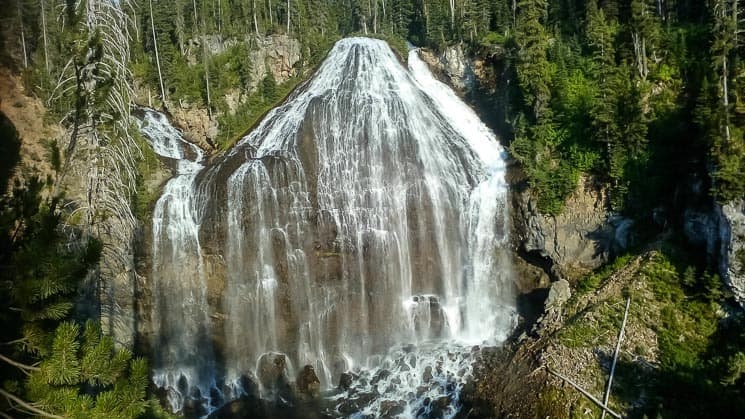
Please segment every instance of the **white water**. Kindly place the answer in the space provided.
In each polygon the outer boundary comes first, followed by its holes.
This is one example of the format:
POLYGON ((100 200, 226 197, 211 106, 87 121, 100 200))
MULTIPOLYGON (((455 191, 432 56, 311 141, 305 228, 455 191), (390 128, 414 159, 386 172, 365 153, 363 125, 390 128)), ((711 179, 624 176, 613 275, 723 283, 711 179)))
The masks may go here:
MULTIPOLYGON (((403 68, 385 42, 364 38, 339 40, 315 75, 281 106, 271 111, 255 130, 213 165, 202 168, 201 154, 194 152, 185 160, 183 140, 147 114, 150 131, 144 130, 159 154, 179 160, 178 176, 168 183, 153 216, 154 330, 163 356, 156 360, 155 383, 169 390, 173 410, 180 410, 188 397, 206 400, 214 392, 229 400, 244 391, 241 376, 257 380, 257 362, 264 353, 285 353, 290 377, 306 363, 314 366, 324 387, 334 387, 343 371, 356 371, 351 389, 334 397, 338 415, 348 415, 349 402, 375 391, 376 396, 357 408, 359 414, 380 414, 396 403, 402 416, 414 417, 433 408, 424 401, 447 397, 445 417, 456 413, 458 391, 471 372, 471 344, 499 345, 514 327, 515 315, 512 278, 508 253, 508 216, 504 153, 493 134, 448 87, 435 80, 414 50, 409 55, 409 70, 403 68)), ((274 393, 268 382, 259 387, 265 397, 274 393)))
POLYGON ((155 367, 153 381, 159 387, 174 390, 167 393, 171 406, 182 406, 187 397, 202 398, 196 395, 197 391, 206 396, 214 385, 214 357, 209 337, 210 321, 207 310, 206 284, 204 279, 199 238, 198 211, 192 198, 192 189, 195 177, 202 168, 203 152, 196 146, 184 140, 163 114, 144 109, 144 117, 138 121, 140 129, 157 154, 175 164, 175 176, 167 182, 153 210, 152 223, 152 256, 153 272, 169 272, 168 275, 153 275, 153 334, 155 338, 155 367))

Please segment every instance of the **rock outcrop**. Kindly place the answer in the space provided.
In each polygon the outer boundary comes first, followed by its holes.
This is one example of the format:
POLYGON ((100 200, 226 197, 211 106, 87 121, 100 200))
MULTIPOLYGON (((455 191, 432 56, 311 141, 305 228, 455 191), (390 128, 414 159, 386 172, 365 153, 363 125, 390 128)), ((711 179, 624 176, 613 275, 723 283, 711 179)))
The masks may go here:
POLYGON ((514 230, 513 239, 520 255, 534 261, 540 261, 549 274, 555 278, 576 279, 606 262, 611 255, 627 247, 630 240, 631 220, 613 214, 607 210, 605 203, 605 192, 601 189, 589 178, 581 178, 577 188, 566 201, 564 210, 559 215, 551 216, 542 214, 538 211, 536 202, 527 188, 515 188, 513 195, 513 214, 514 230))
POLYGON ((687 209, 683 215, 683 230, 689 243, 705 251, 708 263, 717 267, 719 275, 731 290, 739 303, 745 307, 745 201, 737 200, 723 205, 714 203, 710 209, 687 209))
POLYGON ((721 207, 722 221, 719 226, 719 236, 721 240, 721 245, 720 252, 721 256, 720 263, 720 273, 724 280, 729 285, 737 300, 741 305, 745 306, 745 201, 739 200, 726 204, 721 207))

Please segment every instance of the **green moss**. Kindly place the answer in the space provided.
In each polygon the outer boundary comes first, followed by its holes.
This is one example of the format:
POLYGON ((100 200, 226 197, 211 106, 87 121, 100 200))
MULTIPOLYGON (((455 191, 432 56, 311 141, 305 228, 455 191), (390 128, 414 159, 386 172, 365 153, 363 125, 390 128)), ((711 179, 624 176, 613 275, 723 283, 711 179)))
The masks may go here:
POLYGON ((577 296, 580 296, 595 290, 606 280, 613 274, 628 264, 632 260, 634 256, 630 254, 626 254, 615 258, 611 264, 603 266, 580 281, 577 286, 577 296))
POLYGON ((150 184, 157 171, 162 167, 160 161, 150 145, 146 141, 136 130, 132 130, 136 142, 141 152, 141 157, 137 163, 137 177, 136 192, 132 199, 132 206, 135 217, 143 223, 150 217, 154 202, 158 199, 160 191, 152 188, 150 184))

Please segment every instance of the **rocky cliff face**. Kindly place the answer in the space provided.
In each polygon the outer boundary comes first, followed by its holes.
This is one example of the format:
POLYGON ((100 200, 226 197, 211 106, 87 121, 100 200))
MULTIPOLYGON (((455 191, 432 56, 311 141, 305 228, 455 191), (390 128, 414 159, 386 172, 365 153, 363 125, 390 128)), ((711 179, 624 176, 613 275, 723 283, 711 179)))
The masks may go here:
POLYGON ((207 35, 187 42, 186 55, 190 64, 197 65, 200 61, 200 56, 203 42, 205 43, 209 53, 215 55, 223 53, 232 47, 244 43, 248 45, 250 62, 252 63, 249 86, 250 91, 255 90, 263 78, 270 72, 278 83, 284 82, 297 74, 296 64, 301 60, 301 45, 298 39, 283 34, 264 36, 249 35, 242 39, 234 38, 224 38, 219 35, 207 35))
POLYGON ((745 306, 745 201, 739 200, 723 205, 715 204, 709 209, 689 209, 684 212, 683 221, 684 232, 689 242, 705 251, 708 262, 717 266, 719 275, 732 291, 736 299, 741 305, 745 306))
POLYGON ((518 253, 534 261, 543 261, 543 269, 550 269, 549 273, 558 278, 577 279, 607 262, 610 256, 627 247, 629 243, 632 221, 612 214, 606 208, 606 192, 590 178, 584 177, 580 181, 576 189, 567 200, 563 212, 556 216, 543 215, 538 211, 536 202, 527 188, 518 188, 513 191, 513 225, 518 253))
POLYGON ((741 305, 745 306, 745 201, 739 200, 725 205, 721 207, 722 221, 718 230, 721 241, 720 253, 721 257, 720 262, 720 272, 725 282, 729 285, 738 301, 741 305))

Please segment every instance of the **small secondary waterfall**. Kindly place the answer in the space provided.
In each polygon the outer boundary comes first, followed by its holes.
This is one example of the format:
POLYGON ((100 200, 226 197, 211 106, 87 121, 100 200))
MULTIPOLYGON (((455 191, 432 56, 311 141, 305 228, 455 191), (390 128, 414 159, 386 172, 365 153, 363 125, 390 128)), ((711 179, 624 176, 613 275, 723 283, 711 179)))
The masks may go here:
POLYGON ((305 365, 312 365, 324 387, 336 386, 341 376, 350 390, 330 397, 339 401, 333 415, 379 414, 388 408, 408 417, 428 412, 430 401, 444 395, 452 406, 442 411, 447 417, 457 410, 457 390, 470 373, 471 345, 499 345, 514 328, 515 310, 508 244, 508 216, 504 153, 494 135, 448 87, 435 79, 413 49, 409 55, 409 69, 403 67, 385 42, 366 38, 349 38, 338 41, 318 71, 233 148, 207 165, 198 149, 186 142, 158 113, 146 112, 141 127, 157 153, 177 163, 177 174, 167 185, 154 210, 152 279, 155 383, 169 392, 169 399, 176 412, 190 399, 214 407, 247 391, 254 383, 265 398, 280 390, 269 366, 282 365, 282 374, 293 376, 305 365), (342 402, 357 393, 356 403, 342 402), (361 393, 379 396, 360 399, 361 393))

